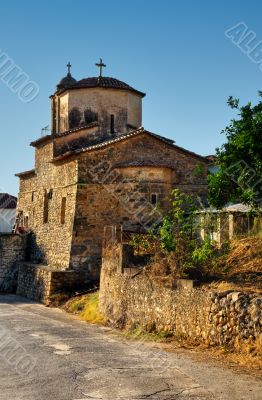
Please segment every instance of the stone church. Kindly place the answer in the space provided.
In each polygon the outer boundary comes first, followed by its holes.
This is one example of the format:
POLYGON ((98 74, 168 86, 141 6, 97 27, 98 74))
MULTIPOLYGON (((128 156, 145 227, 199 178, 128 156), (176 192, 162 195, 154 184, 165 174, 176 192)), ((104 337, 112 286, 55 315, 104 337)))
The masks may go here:
POLYGON ((58 84, 55 92, 51 97, 51 115, 52 125, 51 132, 32 142, 31 146, 35 149, 35 165, 32 170, 16 174, 20 180, 20 189, 17 210, 18 228, 32 231, 31 256, 32 262, 48 266, 57 271, 74 270, 83 271, 93 279, 98 279, 100 268, 102 244, 105 226, 122 226, 123 231, 136 232, 146 230, 155 222, 161 218, 161 213, 167 206, 171 190, 177 188, 185 192, 205 197, 207 192, 206 176, 209 163, 208 159, 178 146, 172 140, 148 131, 142 127, 142 101, 146 94, 117 79, 102 76, 102 68, 106 67, 100 59, 98 76, 77 80, 72 77, 69 62, 67 75, 58 84))

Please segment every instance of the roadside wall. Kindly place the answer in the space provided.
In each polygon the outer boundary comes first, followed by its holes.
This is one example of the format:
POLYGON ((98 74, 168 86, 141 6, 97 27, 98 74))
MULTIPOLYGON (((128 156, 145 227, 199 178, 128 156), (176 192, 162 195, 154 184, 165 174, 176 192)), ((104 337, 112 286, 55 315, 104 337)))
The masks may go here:
POLYGON ((216 292, 205 288, 182 285, 177 289, 165 288, 157 284, 144 269, 140 274, 131 276, 120 272, 119 263, 119 256, 121 252, 119 248, 114 250, 114 257, 111 257, 110 252, 104 251, 100 291, 100 307, 101 311, 113 325, 121 328, 143 326, 147 329, 165 330, 173 332, 177 337, 186 338, 212 345, 225 345, 233 347, 244 341, 252 343, 258 340, 262 340, 261 334, 262 318, 262 296, 234 291, 216 292))
POLYGON ((25 255, 27 242, 27 238, 19 235, 3 234, 5 235, 0 235, 0 292, 9 293, 15 292, 17 283, 18 267, 18 262, 25 259, 25 255))
POLYGON ((18 277, 17 294, 35 301, 39 301, 47 305, 49 304, 52 296, 60 292, 72 291, 88 283, 88 280, 85 274, 73 270, 59 271, 46 266, 29 263, 20 263, 18 277))

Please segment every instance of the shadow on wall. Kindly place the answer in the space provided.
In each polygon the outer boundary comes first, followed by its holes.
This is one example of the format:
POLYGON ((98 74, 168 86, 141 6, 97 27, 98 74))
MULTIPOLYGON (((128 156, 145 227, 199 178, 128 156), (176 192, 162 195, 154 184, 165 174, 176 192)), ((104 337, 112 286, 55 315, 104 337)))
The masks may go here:
POLYGON ((18 263, 26 259, 26 254, 28 247, 28 236, 15 235, 11 234, 2 234, 0 237, 0 292, 7 293, 15 293, 16 291, 18 275, 18 263))
POLYGON ((83 113, 79 108, 75 107, 73 108, 72 108, 69 114, 69 129, 73 129, 82 126, 86 125, 90 123, 98 121, 98 114, 90 109, 92 108, 86 108, 83 113))

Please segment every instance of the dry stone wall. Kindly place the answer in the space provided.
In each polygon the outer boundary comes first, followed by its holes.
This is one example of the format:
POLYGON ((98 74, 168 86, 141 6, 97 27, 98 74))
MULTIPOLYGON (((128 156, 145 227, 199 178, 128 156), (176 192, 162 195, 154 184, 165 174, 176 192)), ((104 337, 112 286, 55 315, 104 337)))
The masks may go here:
POLYGON ((15 292, 17 283, 18 267, 18 262, 25 259, 26 248, 27 242, 27 237, 18 235, 5 234, 7 235, 0 235, 0 292, 9 293, 15 292))
POLYGON ((70 292, 78 288, 85 286, 89 283, 89 278, 83 273, 79 273, 76 271, 71 270, 61 271, 55 270, 46 266, 29 263, 19 263, 19 269, 17 290, 17 294, 35 301, 39 301, 47 305, 51 302, 52 296, 58 293, 70 292))
POLYGON ((233 347, 242 342, 254 343, 262 339, 262 295, 230 291, 216 292, 204 287, 171 289, 165 288, 156 283, 145 271, 135 276, 119 273, 119 252, 115 249, 114 258, 104 253, 101 280, 100 307, 102 312, 113 325, 121 328, 143 326, 147 329, 167 330, 172 332, 177 336, 212 345, 224 345, 233 347))

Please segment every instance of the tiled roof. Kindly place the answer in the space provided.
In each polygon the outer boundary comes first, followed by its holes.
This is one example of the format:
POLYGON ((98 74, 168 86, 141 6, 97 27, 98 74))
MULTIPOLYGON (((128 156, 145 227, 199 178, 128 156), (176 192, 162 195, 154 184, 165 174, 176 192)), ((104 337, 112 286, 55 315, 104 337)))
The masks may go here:
POLYGON ((52 139, 52 135, 46 135, 36 140, 31 142, 30 145, 30 146, 35 147, 36 147, 41 144, 44 143, 49 140, 52 139))
POLYGON ((200 213, 215 213, 213 214, 222 213, 247 213, 251 211, 251 206, 246 205, 242 203, 236 203, 238 204, 234 204, 228 205, 221 209, 212 208, 212 207, 201 210, 200 213))
POLYGON ((99 123, 97 121, 93 121, 95 122, 92 122, 83 126, 68 130, 64 132, 57 133, 52 135, 55 138, 62 137, 75 132, 86 129, 94 127, 99 126, 99 123))
POLYGON ((69 151, 65 153, 54 158, 54 162, 60 160, 70 156, 77 155, 81 153, 106 147, 107 146, 125 140, 127 140, 133 137, 137 136, 141 134, 146 134, 157 139, 182 152, 186 153, 203 161, 208 162, 206 158, 202 156, 190 151, 178 146, 174 144, 174 141, 153 133, 146 130, 142 127, 137 129, 126 134, 124 134, 114 138, 105 140, 102 142, 94 145, 90 145, 73 151, 69 151))
POLYGON ((223 210, 229 212, 235 212, 246 213, 250 211, 251 211, 251 207, 242 203, 238 203, 238 204, 229 205, 224 208, 223 210))
POLYGON ((86 125, 72 129, 54 134, 50 135, 46 135, 36 140, 31 142, 30 144, 32 147, 36 147, 41 144, 49 140, 50 139, 57 138, 69 135, 69 134, 83 130, 97 126, 99 126, 99 123, 96 121, 86 125))
POLYGON ((76 79, 73 78, 70 72, 65 76, 65 77, 61 79, 59 83, 57 84, 57 88, 60 89, 67 87, 69 87, 73 85, 77 82, 76 79))
POLYGON ((19 173, 15 174, 15 176, 20 177, 25 177, 29 176, 27 177, 34 175, 36 175, 35 169, 30 170, 19 173))
MULTIPOLYGON (((135 89, 129 85, 124 82, 114 78, 110 77, 90 77, 77 81, 75 84, 71 85, 69 89, 94 88, 96 87, 109 88, 127 90, 134 92, 144 97, 145 95, 146 94, 135 89)), ((65 88, 58 91, 61 93, 65 90, 67 90, 67 88, 65 88)))
POLYGON ((0 193, 0 209, 16 209, 17 202, 17 198, 13 196, 6 193, 0 193))

